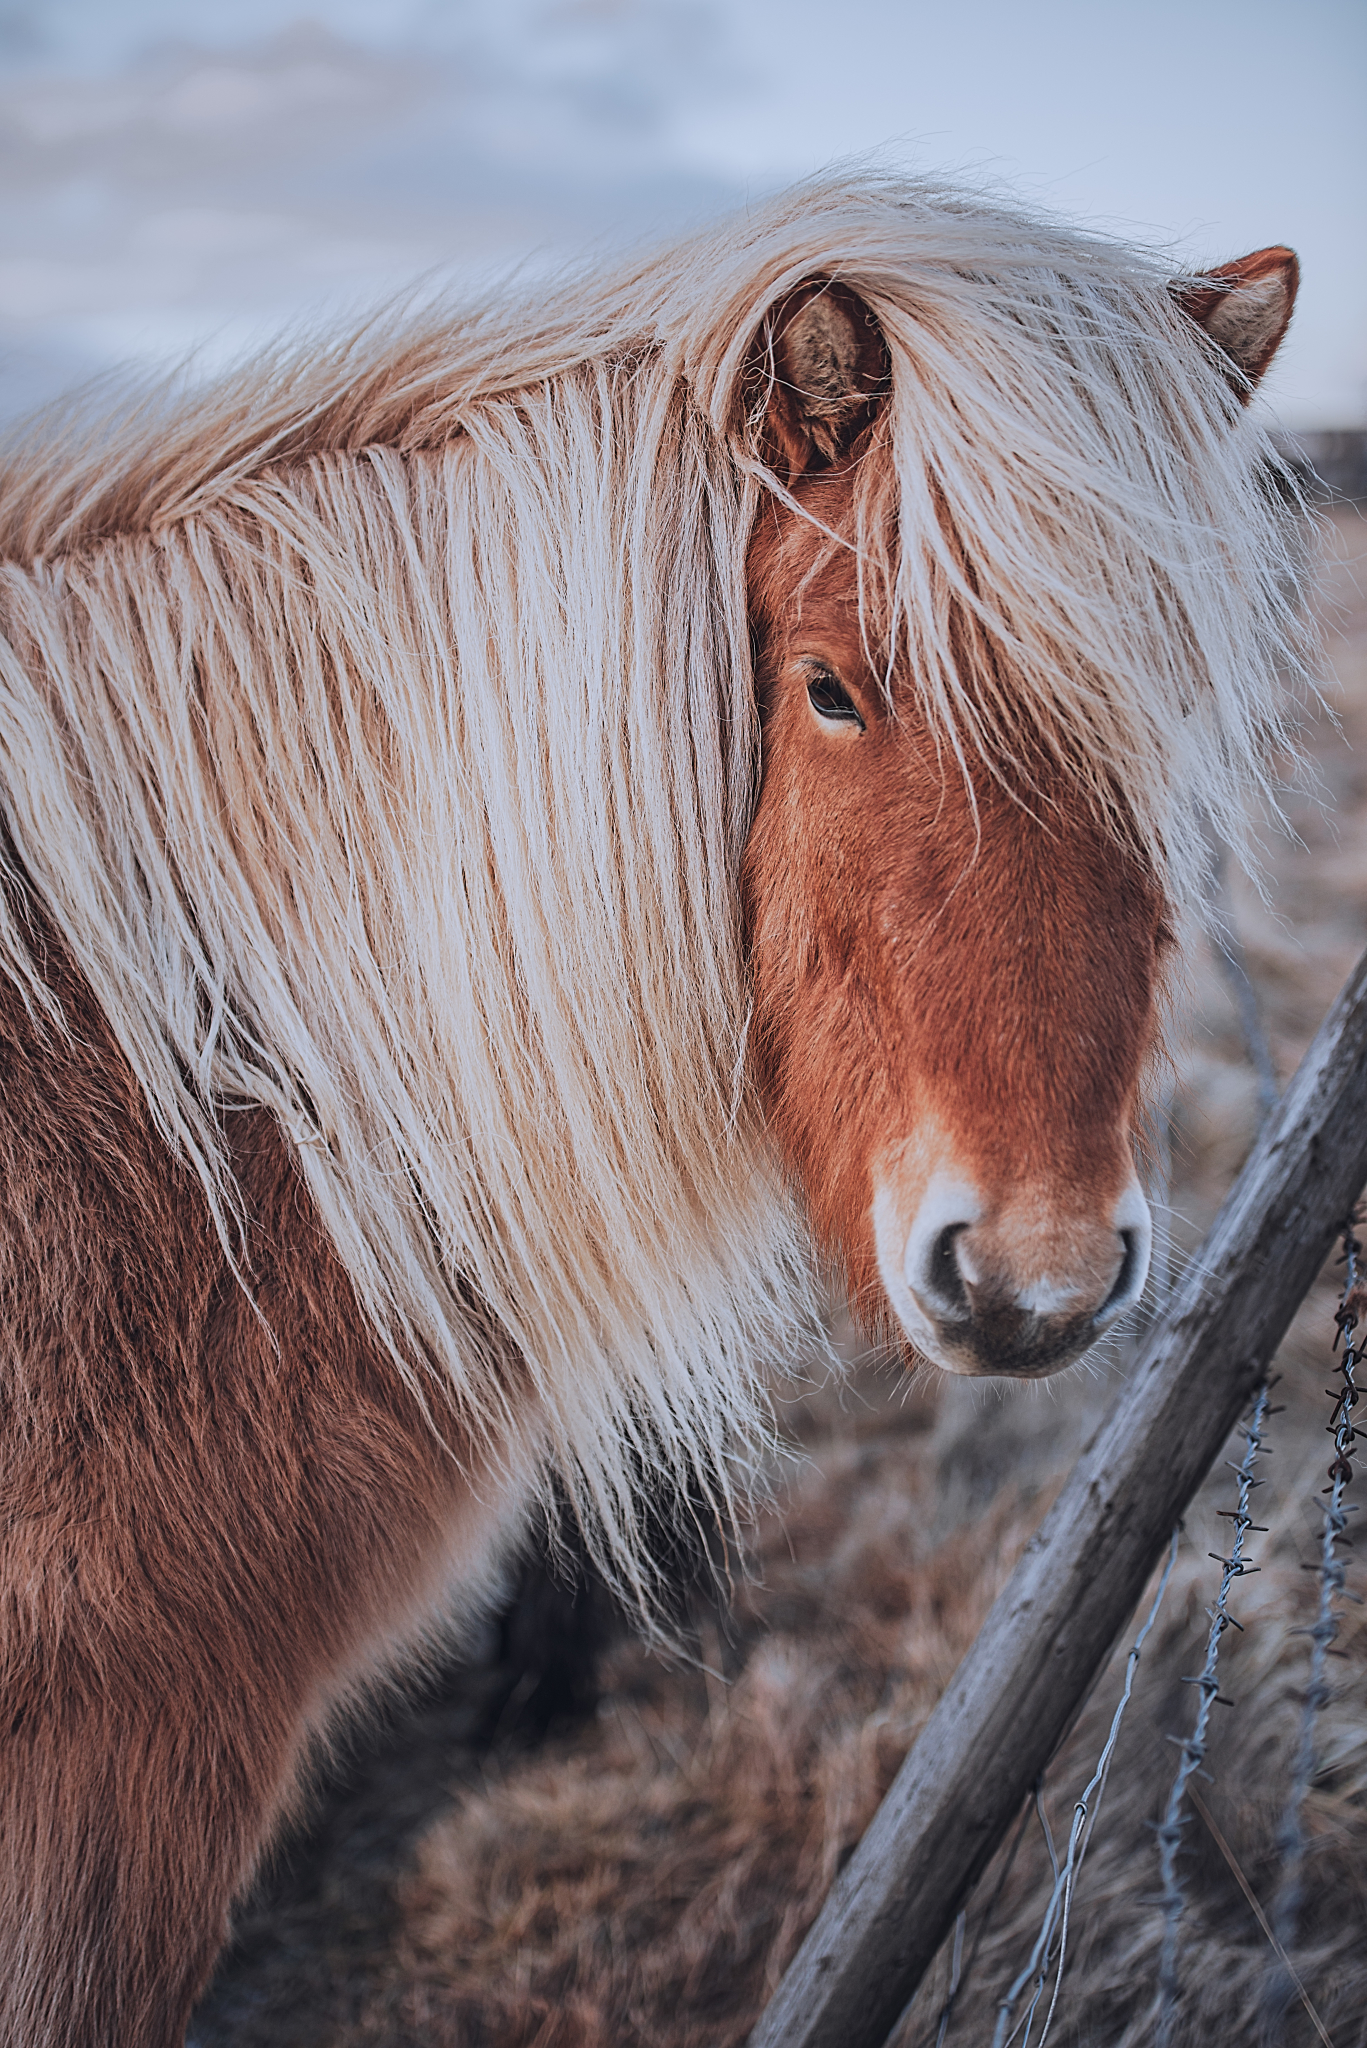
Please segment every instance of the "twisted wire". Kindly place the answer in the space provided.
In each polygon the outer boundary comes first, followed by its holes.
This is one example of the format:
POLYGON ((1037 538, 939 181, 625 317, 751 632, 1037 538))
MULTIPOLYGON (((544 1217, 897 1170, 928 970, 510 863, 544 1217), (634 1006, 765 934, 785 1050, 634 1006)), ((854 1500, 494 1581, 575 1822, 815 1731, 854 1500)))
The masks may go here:
POLYGON ((1249 1512, 1252 1491, 1263 1482, 1254 1477, 1254 1465, 1263 1446, 1263 1429, 1269 1413, 1269 1384, 1259 1387, 1244 1434, 1245 1454, 1237 1468, 1238 1492, 1236 1509, 1218 1511, 1235 1525, 1229 1557, 1210 1553, 1223 1567, 1216 1605, 1210 1611, 1204 1664, 1199 1675, 1184 1677, 1182 1682, 1198 1687, 1199 1699, 1193 1732, 1180 1745, 1181 1752, 1164 1816, 1158 1831, 1164 1924, 1159 1980, 1158 2048, 1168 2048, 1175 2024, 1179 1991, 1178 1946, 1186 1898, 1178 1861, 1186 1819, 1187 1791, 1192 1776, 1201 1768, 1206 1754, 1210 1715, 1215 1703, 1234 1704, 1220 1693, 1217 1673, 1221 1640, 1229 1626, 1242 1627, 1228 1611, 1229 1592, 1235 1580, 1258 1570, 1244 1555, 1247 1533, 1260 1529, 1249 1512))
POLYGON ((1288 1952, 1296 1942, 1303 1899, 1306 1840, 1304 1806, 1317 1767, 1316 1738, 1318 1715, 1332 1697, 1327 1668, 1340 1627, 1339 1604, 1345 1592, 1346 1565, 1338 1550, 1348 1543, 1347 1518, 1356 1508, 1345 1500, 1345 1489, 1353 1478, 1352 1451, 1359 1433, 1353 1425, 1352 1414, 1362 1391, 1355 1376, 1367 1347, 1355 1344, 1354 1329, 1367 1311, 1367 1288, 1360 1277, 1359 1258, 1364 1246, 1355 1233, 1356 1211, 1343 1228, 1344 1283, 1336 1316, 1335 1351, 1344 1344, 1338 1368, 1341 1385, 1325 1390, 1334 1404, 1328 1429, 1333 1439, 1334 1457, 1327 1470, 1329 1485, 1323 1488, 1319 1563, 1305 1568, 1318 1574, 1320 1583, 1316 1623, 1307 1631, 1312 1645, 1309 1683, 1304 1694, 1299 1739, 1288 1798, 1277 1840, 1282 1870, 1272 1912, 1272 1924, 1280 1945, 1288 1952))
POLYGON ((1176 1559, 1179 1531, 1174 1529, 1159 1585, 1147 1616, 1129 1652, 1121 1694, 1096 1769, 1075 1806, 1066 1853, 1061 1864, 1056 1859, 1041 1805, 1039 1809, 1054 1866, 1054 1881, 1039 1934, 1026 1966, 1017 1976, 1000 2003, 992 2048, 1012 2048, 1023 2027, 1021 2048, 1028 2048, 1035 2014, 1052 1970, 1054 1974, 1053 1992, 1037 2048, 1043 2048, 1052 2023, 1066 1956, 1068 1921, 1075 1884, 1094 1831, 1110 1767, 1144 1643, 1155 1623, 1176 1559), (1012 2027, 1010 2015, 1032 1975, 1035 1981, 1029 2005, 1012 2027), (1054 1952, 1056 1930, 1058 1935, 1056 1968, 1054 1952))

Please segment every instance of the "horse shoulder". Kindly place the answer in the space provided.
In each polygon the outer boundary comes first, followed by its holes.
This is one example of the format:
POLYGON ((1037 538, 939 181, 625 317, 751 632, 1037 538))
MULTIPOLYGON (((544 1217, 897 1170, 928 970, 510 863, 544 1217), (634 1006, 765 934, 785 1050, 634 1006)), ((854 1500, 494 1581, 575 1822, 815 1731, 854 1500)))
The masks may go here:
POLYGON ((274 1121, 258 1110, 231 1117, 234 1160, 249 1222, 242 1279, 215 1234, 198 1181, 169 1152, 90 992, 48 931, 46 960, 68 1031, 37 1024, 12 984, 0 979, 0 1394, 1 1398, 0 1643, 8 1726, 0 1764, 1 2037, 43 2047, 117 2039, 137 2048, 176 2039, 225 1935, 227 1910, 296 1792, 307 1745, 338 1702, 428 1621, 448 1573, 479 1557, 489 1523, 452 1424, 444 1441, 368 1330, 274 1121), (78 2000, 70 1957, 95 1957, 78 2000))

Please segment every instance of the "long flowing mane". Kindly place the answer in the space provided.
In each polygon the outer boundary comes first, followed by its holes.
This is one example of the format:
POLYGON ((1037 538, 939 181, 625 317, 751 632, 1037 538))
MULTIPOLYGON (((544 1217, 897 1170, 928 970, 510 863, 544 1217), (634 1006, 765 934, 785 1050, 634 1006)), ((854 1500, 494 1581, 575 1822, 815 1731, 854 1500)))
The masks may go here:
MULTIPOLYGON (((262 1103, 278 1117, 367 1315, 415 1384, 438 1384, 494 1442, 526 1419, 608 1541, 630 1546, 630 1484, 644 1462, 721 1473, 760 1412, 755 1365, 812 1313, 802 1227, 746 1078, 748 997, 737 883, 759 766, 743 561, 761 492, 780 488, 756 457, 754 347, 768 310, 803 279, 838 276, 876 312, 892 359, 892 400, 861 486, 861 571, 870 633, 902 648, 952 751, 992 756, 1010 739, 1011 711, 960 680, 960 617, 989 643, 1087 801, 1124 811, 1172 888, 1194 888, 1198 817, 1237 837, 1278 727, 1276 672, 1300 661, 1265 444, 1175 306, 1155 259, 928 183, 860 178, 822 181, 616 271, 566 279, 557 291, 373 325, 339 346, 278 354, 179 400, 159 396, 115 423, 73 421, 11 452, 0 471, 0 778, 17 882, 37 892, 100 1001, 168 1142, 195 1165, 227 1241, 238 1242, 229 1148, 234 1106, 262 1103)), ((5 968, 60 1029, 21 913, 3 913, 5 968)))

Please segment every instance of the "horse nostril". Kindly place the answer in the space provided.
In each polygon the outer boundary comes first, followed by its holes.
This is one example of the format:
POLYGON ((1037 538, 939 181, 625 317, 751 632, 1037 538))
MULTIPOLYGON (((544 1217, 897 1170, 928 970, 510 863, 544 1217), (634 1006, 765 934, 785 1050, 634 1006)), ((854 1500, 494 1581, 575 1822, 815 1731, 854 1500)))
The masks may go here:
POLYGON ((1109 1294, 1097 1312, 1095 1320, 1099 1327, 1111 1322, 1139 1299, 1147 1277, 1149 1258, 1149 1232, 1127 1226, 1118 1231, 1124 1251, 1120 1270, 1109 1294))
POLYGON ((929 1295, 956 1317, 967 1317, 970 1310, 957 1254, 957 1239, 969 1227, 967 1223, 954 1223, 942 1229, 934 1242, 927 1277, 929 1295))

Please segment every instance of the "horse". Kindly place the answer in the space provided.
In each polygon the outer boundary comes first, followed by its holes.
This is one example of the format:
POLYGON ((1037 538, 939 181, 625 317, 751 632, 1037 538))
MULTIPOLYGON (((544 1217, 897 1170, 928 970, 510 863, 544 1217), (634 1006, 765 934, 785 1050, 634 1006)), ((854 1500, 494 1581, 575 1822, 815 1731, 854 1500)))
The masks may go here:
POLYGON ((1268 443, 1245 404, 1291 319, 1297 264, 1278 246, 1201 276, 993 199, 923 180, 825 178, 673 245, 533 291, 383 318, 336 343, 280 349, 208 385, 74 407, 10 447, 0 465, 0 1292, 3 1296, 5 1745, 0 1773, 0 2037, 36 2048, 178 2043, 244 1889, 337 1718, 481 1605, 536 1501, 559 1488, 618 1585, 650 1605, 644 1501, 677 1486, 704 1516, 743 1491, 766 1442, 766 1368, 819 1336, 824 1289, 842 1285, 866 1328, 950 1373, 1039 1377, 1067 1365, 1138 1301, 1151 1242, 1137 1138, 1186 908, 1198 900, 1209 832, 1237 841, 1264 799, 1285 674, 1302 663, 1268 443))

